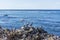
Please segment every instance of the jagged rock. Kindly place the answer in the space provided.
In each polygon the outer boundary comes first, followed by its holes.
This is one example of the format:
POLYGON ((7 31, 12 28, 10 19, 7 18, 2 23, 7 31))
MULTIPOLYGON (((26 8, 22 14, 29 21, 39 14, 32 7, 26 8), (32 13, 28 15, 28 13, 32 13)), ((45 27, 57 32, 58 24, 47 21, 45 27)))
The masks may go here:
POLYGON ((47 31, 46 31, 41 28, 37 28, 38 32, 41 33, 47 33, 47 31))
POLYGON ((60 40, 60 36, 56 36, 54 35, 48 34, 48 32, 41 28, 36 28, 32 27, 32 23, 29 27, 29 24, 27 24, 27 25, 22 27, 19 29, 14 30, 12 29, 13 30, 6 29, 2 29, 0 26, 1 31, 0 29, 0 40, 60 40))

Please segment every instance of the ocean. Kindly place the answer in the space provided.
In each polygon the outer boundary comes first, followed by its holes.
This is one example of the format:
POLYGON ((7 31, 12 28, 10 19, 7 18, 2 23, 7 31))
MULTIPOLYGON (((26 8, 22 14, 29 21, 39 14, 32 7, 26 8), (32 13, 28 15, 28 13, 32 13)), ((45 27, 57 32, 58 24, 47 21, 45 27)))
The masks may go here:
POLYGON ((39 27, 42 26, 42 28, 48 32, 50 34, 59 35, 60 37, 60 11, 55 11, 57 10, 53 11, 53 10, 48 11, 50 10, 46 11, 42 10, 43 11, 38 10, 32 11, 34 10, 30 11, 32 10, 28 11, 27 10, 25 11, 21 10, 23 11, 20 10, 20 11, 15 10, 14 12, 13 10, 11 11, 12 10, 8 11, 7 10, 5 11, 1 10, 3 11, 0 10, 0 26, 2 26, 2 28, 6 28, 10 29, 15 28, 19 28, 28 23, 33 23, 34 28, 35 27, 39 27))

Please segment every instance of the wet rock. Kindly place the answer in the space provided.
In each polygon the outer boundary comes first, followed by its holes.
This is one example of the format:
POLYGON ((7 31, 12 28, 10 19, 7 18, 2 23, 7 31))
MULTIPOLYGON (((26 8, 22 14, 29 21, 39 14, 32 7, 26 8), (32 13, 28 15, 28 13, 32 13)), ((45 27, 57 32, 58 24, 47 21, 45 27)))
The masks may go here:
POLYGON ((38 32, 41 33, 47 33, 47 31, 46 31, 41 28, 37 28, 38 32))

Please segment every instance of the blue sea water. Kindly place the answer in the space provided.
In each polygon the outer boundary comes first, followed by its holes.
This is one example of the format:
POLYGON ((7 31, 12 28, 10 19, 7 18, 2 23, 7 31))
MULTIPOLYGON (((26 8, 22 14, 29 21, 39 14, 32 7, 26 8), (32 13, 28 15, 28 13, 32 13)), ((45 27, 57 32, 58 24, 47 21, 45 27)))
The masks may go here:
POLYGON ((56 35, 59 35, 60 37, 60 11, 45 11, 41 10, 43 11, 0 11, 0 25, 4 28, 10 28, 8 29, 15 28, 19 28, 24 25, 24 24, 33 22, 33 26, 38 27, 43 26, 44 30, 48 31, 48 33, 56 35))

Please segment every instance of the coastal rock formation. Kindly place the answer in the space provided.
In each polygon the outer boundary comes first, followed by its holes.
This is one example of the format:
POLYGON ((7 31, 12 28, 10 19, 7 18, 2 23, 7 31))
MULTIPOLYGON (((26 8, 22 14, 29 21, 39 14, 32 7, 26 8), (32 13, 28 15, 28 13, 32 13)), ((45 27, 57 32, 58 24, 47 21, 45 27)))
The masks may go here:
POLYGON ((0 40, 60 40, 60 36, 56 36, 51 34, 47 34, 49 33, 43 29, 38 27, 39 28, 32 27, 32 25, 29 26, 29 24, 27 25, 25 25, 19 29, 11 29, 13 30, 6 29, 2 29, 0 26, 0 40))

